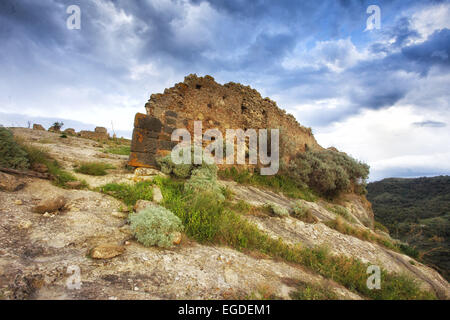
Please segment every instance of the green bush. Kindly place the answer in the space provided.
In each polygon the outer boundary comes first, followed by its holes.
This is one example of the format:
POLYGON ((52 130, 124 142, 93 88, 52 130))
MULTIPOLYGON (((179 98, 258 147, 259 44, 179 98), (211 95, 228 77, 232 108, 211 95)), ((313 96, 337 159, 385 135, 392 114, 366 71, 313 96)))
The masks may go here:
POLYGON ((309 283, 299 282, 297 286, 297 290, 290 293, 290 297, 295 300, 335 300, 339 297, 329 288, 322 286, 309 283))
POLYGON ((289 213, 287 209, 274 203, 270 203, 266 205, 270 210, 270 214, 271 213, 276 216, 281 217, 288 216, 289 214, 289 213))
POLYGON ((85 162, 80 164, 78 168, 75 169, 75 172, 89 175, 98 176, 103 176, 109 174, 106 170, 110 169, 114 169, 115 167, 111 165, 106 163, 96 162, 85 162))
POLYGON ((214 165, 212 165, 192 170, 191 178, 185 183, 185 190, 188 192, 207 192, 212 193, 216 195, 218 201, 222 201, 226 199, 223 193, 222 188, 217 181, 217 167, 214 165))
POLYGON ((331 205, 333 206, 328 206, 328 210, 342 217, 346 220, 353 223, 356 223, 356 221, 351 215, 348 211, 348 209, 342 206, 338 205, 331 205))
POLYGON ((146 246, 150 246, 169 247, 173 246, 174 237, 174 233, 183 231, 183 227, 179 218, 170 211, 160 206, 152 206, 131 215, 129 219, 131 229, 134 235, 139 242, 146 246))
MULTIPOLYGON (((173 162, 170 154, 163 157, 156 158, 156 161, 159 166, 161 171, 166 174, 170 174, 176 177, 186 179, 184 178, 189 178, 195 169, 207 168, 209 170, 217 171, 217 167, 212 161, 212 159, 209 159, 211 164, 208 164, 203 157, 201 164, 194 164, 194 151, 191 147, 191 163, 187 164, 176 164, 173 162)), ((186 149, 181 152, 181 153, 190 151, 186 149)))
POLYGON ((293 208, 293 216, 298 219, 307 223, 315 223, 319 221, 313 214, 311 209, 306 207, 304 204, 299 201, 298 200, 293 208))
POLYGON ((287 174, 298 183, 301 185, 308 186, 320 194, 327 197, 333 197, 338 196, 341 192, 350 191, 352 185, 355 190, 361 193, 365 193, 365 181, 368 177, 369 171, 369 166, 363 163, 357 161, 343 153, 330 150, 324 150, 322 151, 309 151, 302 153, 298 153, 295 158, 290 161, 287 170, 287 174))
MULTIPOLYGON (((25 150, 28 159, 31 166, 34 164, 43 164, 47 166, 49 172, 52 177, 52 183, 59 187, 66 188, 66 183, 68 182, 77 181, 77 179, 69 172, 63 169, 57 161, 50 156, 46 149, 42 148, 36 147, 30 144, 20 143, 22 149, 25 150)), ((85 181, 82 181, 82 186, 86 187, 87 185, 85 181)))
POLYGON ((18 169, 24 169, 28 168, 30 164, 27 155, 26 151, 20 146, 14 138, 13 133, 9 130, 3 127, 0 127, 0 166, 9 168, 18 169))

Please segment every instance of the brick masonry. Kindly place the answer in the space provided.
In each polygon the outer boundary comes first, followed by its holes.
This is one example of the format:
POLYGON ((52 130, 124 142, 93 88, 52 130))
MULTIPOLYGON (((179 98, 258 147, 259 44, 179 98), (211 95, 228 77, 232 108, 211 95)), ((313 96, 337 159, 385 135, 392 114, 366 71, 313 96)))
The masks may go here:
POLYGON ((187 128, 193 137, 194 120, 202 121, 203 131, 214 128, 219 129, 225 137, 225 129, 280 129, 280 152, 281 160, 286 162, 294 155, 299 152, 303 152, 307 149, 322 149, 318 144, 309 128, 302 127, 292 115, 279 108, 275 102, 268 98, 263 98, 256 90, 251 87, 232 82, 222 85, 216 82, 211 76, 199 77, 195 75, 188 75, 182 83, 177 83, 174 87, 167 89, 161 94, 152 94, 145 106, 147 114, 136 113, 129 165, 136 167, 152 167, 156 165, 155 158, 160 154, 167 154, 176 143, 170 141, 172 131, 177 128, 187 128))

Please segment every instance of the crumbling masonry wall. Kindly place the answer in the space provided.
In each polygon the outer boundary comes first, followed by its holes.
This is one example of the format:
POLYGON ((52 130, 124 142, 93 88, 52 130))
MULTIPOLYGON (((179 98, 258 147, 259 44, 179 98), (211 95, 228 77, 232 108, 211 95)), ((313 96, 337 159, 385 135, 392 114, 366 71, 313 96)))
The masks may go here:
POLYGON ((232 82, 222 85, 216 82, 211 76, 199 77, 195 75, 186 76, 183 83, 178 83, 173 87, 165 90, 163 94, 152 94, 145 106, 147 114, 138 113, 135 118, 129 165, 136 167, 152 167, 156 165, 155 159, 160 154, 165 154, 173 148, 176 143, 170 141, 173 130, 186 127, 193 136, 194 121, 202 121, 203 131, 213 128, 219 129, 225 137, 225 129, 280 129, 280 160, 285 162, 298 152, 303 152, 307 149, 321 149, 309 128, 302 127, 292 115, 277 107, 276 103, 268 98, 262 98, 259 92, 247 86, 232 82))

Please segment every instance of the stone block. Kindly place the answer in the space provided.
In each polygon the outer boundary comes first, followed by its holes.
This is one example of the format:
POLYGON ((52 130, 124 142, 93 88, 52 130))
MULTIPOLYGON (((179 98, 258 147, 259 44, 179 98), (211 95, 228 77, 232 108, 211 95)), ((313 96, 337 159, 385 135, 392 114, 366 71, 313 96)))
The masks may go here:
POLYGON ((154 132, 160 132, 162 128, 162 124, 160 120, 146 115, 145 114, 137 113, 135 117, 134 127, 143 129, 154 132))

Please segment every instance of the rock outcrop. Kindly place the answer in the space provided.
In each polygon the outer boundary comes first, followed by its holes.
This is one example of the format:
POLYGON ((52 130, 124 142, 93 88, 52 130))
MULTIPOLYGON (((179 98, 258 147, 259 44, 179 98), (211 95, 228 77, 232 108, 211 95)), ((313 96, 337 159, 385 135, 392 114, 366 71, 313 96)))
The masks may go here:
POLYGON ((45 129, 42 125, 38 124, 33 124, 33 130, 36 130, 45 131, 45 129))

